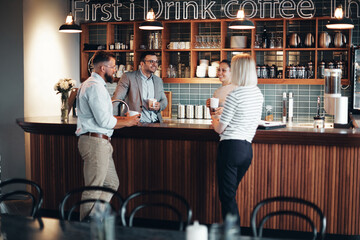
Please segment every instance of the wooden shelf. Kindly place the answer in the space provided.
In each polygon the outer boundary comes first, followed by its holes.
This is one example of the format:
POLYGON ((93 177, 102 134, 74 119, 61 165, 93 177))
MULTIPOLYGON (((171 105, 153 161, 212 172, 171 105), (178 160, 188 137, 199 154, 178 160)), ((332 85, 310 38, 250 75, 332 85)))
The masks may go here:
MULTIPOLYGON (((282 74, 283 78, 279 79, 259 79, 259 84, 303 84, 307 85, 320 84, 324 84, 324 79, 285 79, 286 65, 294 64, 294 60, 290 61, 288 53, 299 51, 300 57, 302 52, 306 53, 310 51, 313 58, 309 59, 313 62, 314 74, 317 76, 318 63, 323 60, 330 61, 327 57, 323 59, 324 52, 337 51, 342 51, 347 52, 346 59, 342 59, 350 64, 350 45, 343 48, 319 48, 318 44, 321 27, 321 21, 331 19, 328 17, 315 17, 311 19, 303 19, 299 18, 289 19, 278 18, 274 19, 269 19, 253 18, 252 20, 257 28, 252 30, 247 30, 248 40, 250 44, 250 48, 229 48, 228 41, 232 31, 228 29, 228 23, 232 21, 231 19, 194 20, 180 20, 162 21, 164 28, 161 32, 162 49, 139 49, 139 46, 144 44, 145 31, 139 30, 140 21, 125 22, 93 23, 82 24, 83 33, 81 35, 81 49, 83 49, 84 43, 90 43, 90 35, 89 27, 96 25, 106 26, 106 42, 99 42, 99 44, 108 46, 106 51, 117 53, 120 57, 129 61, 128 56, 123 56, 128 53, 133 53, 130 61, 136 71, 140 63, 140 56, 143 51, 153 51, 161 54, 162 78, 165 83, 220 83, 218 78, 166 78, 166 70, 170 64, 177 64, 177 60, 171 59, 174 53, 188 53, 189 57, 189 62, 184 62, 190 69, 190 76, 196 76, 196 68, 200 59, 204 53, 215 52, 216 55, 220 55, 220 59, 207 59, 211 61, 227 59, 231 52, 247 52, 256 59, 261 54, 255 54, 258 52, 272 55, 276 52, 282 52, 283 59, 278 62, 278 66, 283 69, 282 74), (288 26, 298 21, 312 21, 315 26, 313 30, 315 47, 307 48, 293 48, 287 47, 288 26), (283 48, 254 48, 254 42, 256 30, 266 22, 272 23, 280 22, 281 27, 276 33, 281 35, 283 48), (211 24, 215 24, 220 30, 221 44, 220 48, 194 48, 197 35, 206 35, 200 28, 202 23, 211 24), (134 49, 122 50, 109 50, 109 45, 115 43, 115 31, 117 25, 122 25, 133 34, 133 43, 134 49), (186 24, 187 31, 183 33, 189 38, 185 41, 190 41, 191 45, 191 49, 167 49, 167 45, 172 41, 179 41, 184 39, 172 39, 172 24, 186 24)), ((81 80, 88 78, 87 66, 89 57, 98 50, 83 50, 81 53, 81 80)), ((345 30, 348 39, 351 39, 352 31, 345 30)), ((350 83, 350 79, 342 79, 342 84, 346 85, 350 83)), ((347 72, 350 73, 350 65, 347 65, 347 72)), ((268 62, 265 58, 263 62, 266 65, 268 62)), ((331 33, 335 32, 330 30, 328 31, 331 33)), ((122 64, 128 64, 128 62, 122 64)))
POLYGON ((283 48, 254 48, 254 51, 258 52, 265 51, 283 51, 283 48))
POLYGON ((190 49, 165 49, 162 51, 169 52, 189 52, 192 50, 190 49))
POLYGON ((314 51, 318 49, 315 48, 285 48, 286 51, 314 51))
POLYGON ((194 48, 191 50, 200 52, 207 51, 205 52, 214 51, 222 51, 218 48, 194 48))
POLYGON ((198 78, 194 77, 196 78, 162 78, 164 83, 210 83, 221 84, 221 83, 218 78, 198 78))
MULTIPOLYGON (((258 80, 258 84, 286 84, 309 85, 323 85, 324 83, 324 79, 289 79, 287 78, 283 79, 267 78, 269 79, 259 78, 258 80)), ((342 85, 349 85, 350 82, 349 79, 342 79, 341 82, 342 85)))
POLYGON ((126 50, 107 50, 105 51, 112 52, 132 52, 135 50, 128 49, 126 50))
POLYGON ((135 51, 141 52, 150 51, 156 52, 160 52, 163 50, 161 49, 136 49, 135 51))
POLYGON ((347 51, 350 49, 346 48, 319 48, 316 50, 321 51, 347 51))
POLYGON ((249 52, 253 49, 249 48, 225 48, 221 50, 228 52, 239 51, 245 51, 249 52))

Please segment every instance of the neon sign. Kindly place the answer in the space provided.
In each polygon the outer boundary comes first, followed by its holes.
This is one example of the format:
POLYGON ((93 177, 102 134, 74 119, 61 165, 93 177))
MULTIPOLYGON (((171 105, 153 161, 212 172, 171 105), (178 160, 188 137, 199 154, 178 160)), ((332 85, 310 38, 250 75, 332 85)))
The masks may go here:
MULTIPOLYGON (((143 19, 136 19, 141 20, 145 19, 146 15, 150 8, 149 5, 154 8, 156 14, 156 18, 167 20, 172 19, 178 20, 195 19, 217 19, 215 12, 230 19, 236 18, 236 13, 238 9, 243 8, 246 10, 246 18, 253 18, 256 16, 263 18, 267 17, 274 18, 277 16, 282 18, 289 19, 296 17, 308 19, 314 17, 316 10, 314 0, 229 0, 224 4, 221 5, 220 9, 215 9, 216 0, 195 0, 181 1, 159 0, 130 0, 125 3, 121 0, 109 0, 105 3, 99 0, 75 0, 75 18, 82 19, 86 21, 102 21, 106 22, 111 20, 116 21, 123 21, 123 14, 131 21, 134 21, 136 16, 138 17, 143 15, 143 19)), ((349 17, 351 6, 356 8, 357 17, 359 17, 359 0, 341 0, 343 1, 330 0, 331 16, 334 14, 334 10, 339 3, 343 4, 345 11, 345 15, 349 17)))

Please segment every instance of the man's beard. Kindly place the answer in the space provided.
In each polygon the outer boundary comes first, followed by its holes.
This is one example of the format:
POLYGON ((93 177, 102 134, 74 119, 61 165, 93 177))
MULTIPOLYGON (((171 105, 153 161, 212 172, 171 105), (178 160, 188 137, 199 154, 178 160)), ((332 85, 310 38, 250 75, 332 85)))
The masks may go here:
POLYGON ((113 83, 113 77, 110 75, 106 73, 105 74, 105 80, 110 83, 113 83))

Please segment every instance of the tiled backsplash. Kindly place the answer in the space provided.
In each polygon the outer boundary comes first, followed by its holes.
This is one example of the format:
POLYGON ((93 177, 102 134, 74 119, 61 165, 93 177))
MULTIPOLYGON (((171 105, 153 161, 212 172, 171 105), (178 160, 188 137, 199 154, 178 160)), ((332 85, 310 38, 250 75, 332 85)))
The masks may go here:
MULTIPOLYGON (((265 119, 265 106, 270 105, 273 107, 274 121, 281 121, 282 111, 282 98, 283 92, 286 92, 288 97, 289 92, 293 92, 294 106, 294 122, 311 122, 316 114, 317 108, 317 97, 321 96, 321 106, 323 110, 323 105, 324 85, 290 85, 268 84, 258 84, 264 96, 264 104, 263 108, 262 119, 265 119)), ((172 114, 173 118, 177 118, 177 104, 182 104, 205 105, 206 99, 212 96, 213 92, 222 85, 218 84, 175 84, 165 83, 164 86, 165 91, 172 91, 172 114)), ((112 95, 117 84, 108 84, 108 89, 111 95, 112 95)), ((351 93, 350 88, 342 90, 342 96, 346 96, 350 97, 351 93)))

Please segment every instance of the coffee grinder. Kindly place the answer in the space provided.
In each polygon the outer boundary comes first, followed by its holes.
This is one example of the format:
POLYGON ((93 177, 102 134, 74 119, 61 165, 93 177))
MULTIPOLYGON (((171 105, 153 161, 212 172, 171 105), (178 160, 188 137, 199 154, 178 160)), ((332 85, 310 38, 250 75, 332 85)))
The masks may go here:
POLYGON ((324 74, 325 80, 324 103, 324 108, 327 114, 334 116, 334 128, 349 128, 348 119, 348 97, 341 96, 341 69, 325 69, 324 74))

